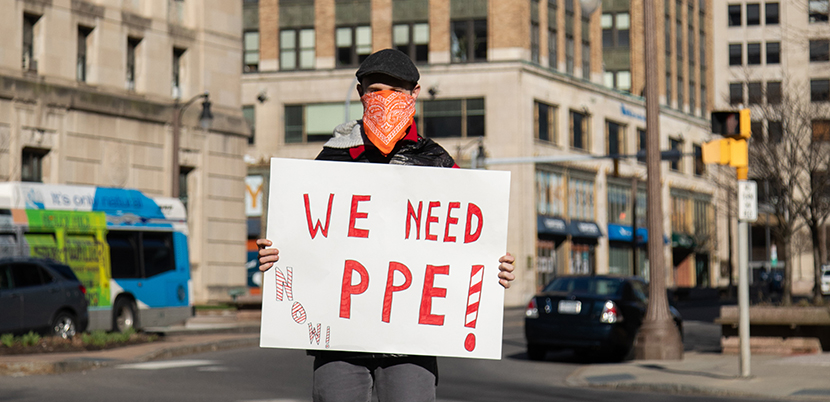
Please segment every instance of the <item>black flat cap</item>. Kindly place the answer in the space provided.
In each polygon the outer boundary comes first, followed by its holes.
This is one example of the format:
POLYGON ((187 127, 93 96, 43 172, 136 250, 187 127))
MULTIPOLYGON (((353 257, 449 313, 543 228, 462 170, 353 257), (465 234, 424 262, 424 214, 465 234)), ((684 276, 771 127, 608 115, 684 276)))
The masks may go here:
POLYGON ((413 84, 417 83, 420 76, 417 68, 408 56, 404 53, 395 49, 385 49, 374 53, 367 57, 361 64, 355 75, 360 82, 365 75, 376 73, 388 75, 413 84))

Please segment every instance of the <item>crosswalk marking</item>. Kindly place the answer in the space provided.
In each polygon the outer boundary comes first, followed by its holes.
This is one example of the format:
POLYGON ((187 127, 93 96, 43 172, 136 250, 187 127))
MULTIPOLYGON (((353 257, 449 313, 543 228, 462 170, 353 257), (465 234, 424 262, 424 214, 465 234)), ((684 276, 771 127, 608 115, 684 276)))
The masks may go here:
POLYGON ((213 365, 217 364, 220 362, 209 360, 172 360, 170 361, 144 362, 145 363, 126 364, 117 366, 114 368, 123 369, 152 370, 157 370, 175 368, 193 367, 213 365))

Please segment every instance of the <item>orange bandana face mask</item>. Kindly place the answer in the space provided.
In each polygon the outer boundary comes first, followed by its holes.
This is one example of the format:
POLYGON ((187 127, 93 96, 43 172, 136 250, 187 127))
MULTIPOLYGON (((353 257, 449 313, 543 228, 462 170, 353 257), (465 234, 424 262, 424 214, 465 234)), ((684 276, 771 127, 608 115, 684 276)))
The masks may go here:
POLYGON ((365 132, 370 141, 385 155, 389 154, 394 148, 398 140, 404 137, 415 113, 415 99, 411 96, 404 93, 390 90, 385 90, 364 94, 361 98, 364 108, 363 123, 365 132))

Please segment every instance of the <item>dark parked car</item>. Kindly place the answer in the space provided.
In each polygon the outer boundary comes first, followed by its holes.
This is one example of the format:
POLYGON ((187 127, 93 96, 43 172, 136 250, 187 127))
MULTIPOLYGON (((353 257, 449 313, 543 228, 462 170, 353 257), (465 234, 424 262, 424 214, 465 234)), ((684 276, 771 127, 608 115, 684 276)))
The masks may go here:
POLYGON ((89 319, 85 297, 86 289, 68 266, 50 260, 31 258, 0 258, 0 333, 24 333, 30 331, 35 331, 65 338, 69 338, 86 329, 89 319))
MULTIPOLYGON (((597 276, 563 276, 555 279, 530 301, 527 307, 525 322, 525 330, 528 357, 533 360, 543 360, 548 350, 561 349, 573 349, 579 352, 592 352, 611 360, 623 360, 630 353, 646 312, 648 286, 642 279, 635 277, 597 276)), ((671 312, 682 337, 682 320, 679 313, 671 306, 671 312)))

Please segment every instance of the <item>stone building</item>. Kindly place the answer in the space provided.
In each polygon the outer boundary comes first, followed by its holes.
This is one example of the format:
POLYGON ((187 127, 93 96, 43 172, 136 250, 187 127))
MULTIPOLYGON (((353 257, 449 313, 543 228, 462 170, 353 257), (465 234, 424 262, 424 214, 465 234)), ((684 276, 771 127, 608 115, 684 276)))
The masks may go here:
MULTIPOLYGON (((814 143, 830 141, 830 21, 827 0, 748 1, 736 0, 721 5, 716 9, 713 22, 715 35, 726 40, 716 41, 713 46, 713 68, 715 72, 715 108, 723 110, 750 109, 752 118, 752 140, 755 145, 769 141, 773 143, 788 143, 797 136, 804 136, 814 143)), ((793 267, 793 292, 798 293, 809 293, 813 287, 813 242, 807 229, 802 227, 788 240, 793 246, 792 255, 786 255, 783 241, 775 235, 776 215, 774 207, 783 188, 777 187, 773 178, 761 176, 753 166, 750 158, 749 178, 758 181, 759 220, 750 226, 750 265, 755 280, 760 279, 762 271, 783 270, 787 263, 793 267)), ((826 228, 823 249, 827 249, 826 228)))
POLYGON ((149 196, 170 196, 178 191, 189 212, 190 255, 195 303, 204 303, 228 298, 228 290, 245 284, 244 257, 245 224, 243 202, 245 167, 243 160, 249 133, 240 109, 242 4, 216 0, 195 1, 173 0, 2 0, 0 18, 0 113, 0 181, 37 181, 56 184, 78 184, 139 189, 149 196), (199 119, 203 93, 208 93, 214 119, 208 129, 200 128, 199 119), (174 113, 192 99, 192 105, 183 112, 178 150, 173 143, 174 113))
MULTIPOLYGON (((491 161, 501 158, 549 157, 548 161, 491 165, 487 168, 512 171, 508 250, 517 257, 517 279, 506 295, 506 305, 524 305, 532 294, 555 275, 605 273, 645 275, 649 272, 645 250, 645 165, 632 156, 645 147, 645 102, 640 95, 646 78, 643 57, 642 1, 503 0, 245 0, 245 72, 242 79, 242 104, 249 122, 256 127, 247 152, 249 175, 266 178, 269 157, 314 158, 336 124, 362 116, 362 108, 356 92, 354 73, 361 60, 375 50, 394 47, 407 53, 420 68, 422 92, 417 104, 416 122, 421 134, 437 140, 464 167, 469 167, 480 137, 491 161), (617 163, 603 155, 622 155, 617 163), (632 197, 633 184, 640 190, 632 197)), ((665 255, 669 286, 719 286, 722 282, 719 248, 712 200, 719 196, 704 166, 691 157, 710 136, 706 110, 711 103, 711 71, 706 69, 709 54, 699 46, 711 37, 711 0, 667 2, 667 36, 658 35, 662 110, 660 149, 682 152, 680 160, 662 163, 665 255)), ((256 214, 249 217, 249 233, 252 238, 264 233, 264 222, 256 214)))

